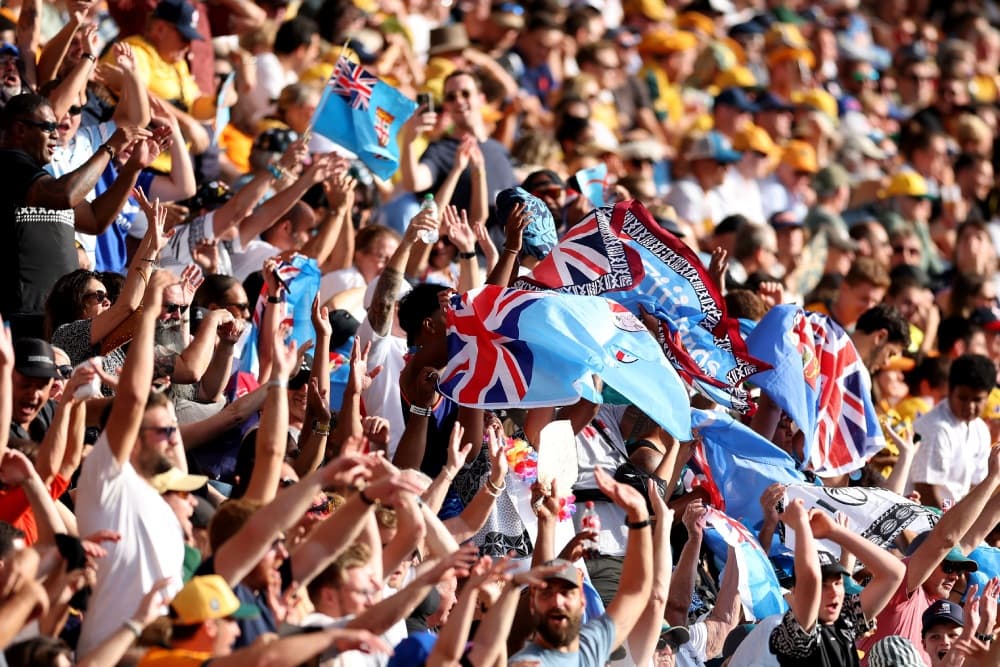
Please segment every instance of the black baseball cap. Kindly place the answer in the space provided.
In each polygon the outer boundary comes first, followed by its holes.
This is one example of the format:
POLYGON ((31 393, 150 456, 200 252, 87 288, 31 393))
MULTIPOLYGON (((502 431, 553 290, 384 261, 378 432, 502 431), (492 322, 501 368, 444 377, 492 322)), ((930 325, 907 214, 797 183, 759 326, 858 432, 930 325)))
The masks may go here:
POLYGON ((936 600, 922 615, 922 633, 928 632, 931 627, 941 623, 951 623, 959 627, 964 627, 964 617, 962 608, 957 604, 948 600, 936 600))
POLYGON ((57 379, 62 377, 55 363, 53 350, 50 344, 42 339, 34 338, 21 338, 14 343, 15 359, 15 370, 24 376, 36 378, 44 378, 57 379))
POLYGON ((197 27, 199 17, 196 9, 185 0, 160 0, 153 13, 153 18, 159 19, 171 24, 175 27, 184 39, 191 41, 204 41, 204 37, 198 32, 197 27))
POLYGON ((756 112, 758 108, 749 97, 743 89, 736 87, 731 87, 723 90, 715 97, 714 106, 727 106, 735 108, 743 112, 751 113, 756 112))
POLYGON ((565 189, 566 185, 565 181, 555 172, 549 169, 543 169, 530 173, 522 183, 521 187, 525 190, 530 193, 537 189, 554 186, 565 189))
POLYGON ((847 570, 834 555, 827 551, 819 550, 817 554, 820 566, 821 574, 823 578, 850 574, 847 570))

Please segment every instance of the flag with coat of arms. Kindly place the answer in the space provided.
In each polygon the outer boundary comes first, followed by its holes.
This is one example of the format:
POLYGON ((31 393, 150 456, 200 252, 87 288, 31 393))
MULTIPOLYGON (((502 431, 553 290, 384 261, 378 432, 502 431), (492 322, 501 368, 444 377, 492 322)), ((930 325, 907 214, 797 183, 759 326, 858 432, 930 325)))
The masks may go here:
POLYGON ((791 418, 804 434, 804 455, 799 468, 812 471, 821 476, 837 476, 860 469, 869 457, 886 447, 871 397, 871 382, 865 366, 848 334, 829 317, 791 305, 779 305, 770 310, 747 337, 747 345, 753 355, 769 363, 772 368, 752 376, 750 381, 760 387, 791 418))
POLYGON ((622 306, 605 298, 510 289, 489 285, 453 297, 446 313, 449 363, 441 374, 439 391, 461 405, 486 408, 559 406, 573 404, 581 398, 601 404, 601 395, 592 378, 595 374, 680 441, 691 440, 690 405, 685 385, 666 359, 656 340, 639 320, 622 306))
POLYGON ((341 53, 315 112, 311 126, 313 131, 355 153, 376 175, 385 180, 391 178, 398 168, 400 155, 397 137, 400 129, 417 108, 417 104, 360 65, 352 62, 341 53))

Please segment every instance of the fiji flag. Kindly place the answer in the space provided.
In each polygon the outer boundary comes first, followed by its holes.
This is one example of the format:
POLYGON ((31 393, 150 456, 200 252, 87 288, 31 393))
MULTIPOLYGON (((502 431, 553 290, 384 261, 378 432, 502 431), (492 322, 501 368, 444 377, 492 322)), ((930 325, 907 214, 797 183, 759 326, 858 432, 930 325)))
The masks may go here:
POLYGON ((763 518, 759 499, 764 490, 773 483, 794 484, 804 483, 804 477, 796 468, 794 459, 781 449, 726 413, 692 409, 692 429, 703 445, 705 462, 725 504, 724 509, 737 520, 753 528, 759 528, 763 518))
POLYGON ((818 313, 806 312, 794 305, 782 305, 771 309, 746 339, 751 354, 773 365, 772 369, 754 375, 751 380, 770 396, 802 430, 805 437, 804 459, 800 467, 828 477, 844 474, 861 468, 869 457, 884 448, 885 444, 871 398, 871 387, 867 371, 847 333, 831 319, 818 313))
POLYGON ((744 525, 717 509, 708 508, 707 524, 710 529, 705 531, 706 544, 718 560, 727 560, 729 546, 734 549, 738 568, 738 588, 744 611, 750 619, 761 619, 774 614, 783 613, 788 607, 782 596, 779 583, 771 563, 757 539, 744 525))
POLYGON ((591 376, 596 375, 681 441, 691 440, 689 399, 684 385, 642 323, 622 306, 602 298, 508 289, 490 285, 452 298, 452 308, 447 312, 449 362, 441 376, 439 391, 461 405, 486 408, 555 406, 573 404, 581 397, 598 404, 602 401, 591 376))
POLYGON ((399 149, 396 139, 401 127, 417 108, 415 103, 368 71, 340 55, 313 118, 312 130, 355 153, 376 175, 385 180, 391 178, 399 165, 399 149))
MULTIPOLYGON (((314 341, 315 335, 311 318, 313 301, 319 289, 321 273, 316 260, 296 253, 291 258, 280 263, 277 270, 278 275, 287 287, 284 318, 282 324, 291 330, 291 337, 300 347, 307 341, 314 341)), ((257 354, 259 328, 262 320, 267 297, 270 296, 266 283, 262 289, 253 312, 251 329, 240 365, 240 370, 257 374, 259 369, 259 360, 257 354)))
POLYGON ((575 175, 582 195, 586 197, 590 202, 596 206, 600 207, 606 205, 606 195, 608 183, 608 170, 607 165, 602 162, 594 166, 579 170, 575 175))

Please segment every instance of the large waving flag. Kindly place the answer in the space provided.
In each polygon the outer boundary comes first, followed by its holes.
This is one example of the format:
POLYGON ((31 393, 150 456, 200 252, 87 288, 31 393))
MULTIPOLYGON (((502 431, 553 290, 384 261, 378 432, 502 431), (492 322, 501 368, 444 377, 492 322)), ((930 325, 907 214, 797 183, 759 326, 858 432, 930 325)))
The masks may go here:
POLYGON ((601 394, 594 385, 592 375, 597 375, 680 441, 691 440, 690 409, 686 388, 642 323, 622 306, 603 298, 518 290, 489 285, 452 298, 451 307, 447 313, 449 362, 441 376, 440 391, 461 405, 488 408, 568 405, 582 398, 600 404, 601 394))
POLYGON ((635 200, 596 209, 570 230, 556 248, 527 275, 513 285, 520 289, 546 289, 576 294, 601 295, 616 301, 638 316, 641 308, 653 314, 662 323, 661 344, 667 357, 684 380, 716 402, 744 413, 752 413, 754 406, 742 384, 745 379, 767 366, 750 356, 739 330, 739 321, 728 316, 722 295, 693 251, 655 222, 644 206, 635 200))
POLYGON ((743 524, 717 509, 709 507, 707 517, 706 544, 716 557, 724 562, 727 558, 729 547, 733 547, 739 570, 739 579, 738 590, 745 613, 752 620, 784 612, 788 607, 782 596, 779 582, 769 559, 755 536, 743 524))
POLYGON ((692 409, 692 428, 696 437, 702 441, 705 461, 724 502, 723 509, 740 522, 755 529, 759 528, 763 520, 759 499, 766 488, 777 481, 783 484, 801 484, 805 482, 792 457, 759 434, 723 412, 692 409))
POLYGON ((763 390, 787 413, 803 432, 805 439, 804 455, 801 467, 822 476, 838 476, 861 468, 869 457, 884 448, 885 444, 872 401, 869 376, 850 337, 840 326, 824 315, 805 311, 794 305, 783 305, 770 309, 747 338, 747 344, 755 356, 771 364, 772 369, 755 374, 751 380, 763 390))
POLYGON ((363 68, 340 55, 313 118, 312 130, 355 153, 380 178, 387 180, 396 172, 399 162, 399 149, 396 138, 401 127, 417 108, 416 104, 397 90, 363 68))

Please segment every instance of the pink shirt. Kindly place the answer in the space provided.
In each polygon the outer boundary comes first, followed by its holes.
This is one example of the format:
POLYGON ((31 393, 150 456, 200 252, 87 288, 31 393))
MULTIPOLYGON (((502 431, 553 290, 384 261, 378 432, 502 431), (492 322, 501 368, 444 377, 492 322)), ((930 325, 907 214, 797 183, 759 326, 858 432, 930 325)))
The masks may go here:
POLYGON ((862 661, 864 667, 868 665, 867 654, 875 642, 889 635, 898 635, 910 640, 917 649, 926 664, 930 664, 929 656, 925 652, 922 645, 922 615, 936 599, 927 594, 921 585, 912 594, 907 595, 907 582, 905 576, 897 590, 882 612, 876 617, 877 625, 874 634, 857 639, 857 648, 866 654, 862 661))

